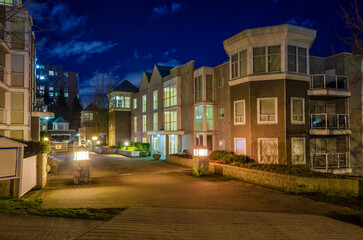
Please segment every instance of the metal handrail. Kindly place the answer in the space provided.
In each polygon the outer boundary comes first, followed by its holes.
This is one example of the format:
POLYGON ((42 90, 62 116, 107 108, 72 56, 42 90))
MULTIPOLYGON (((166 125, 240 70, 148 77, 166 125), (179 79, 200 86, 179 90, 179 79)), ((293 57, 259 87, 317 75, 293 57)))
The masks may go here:
POLYGON ((329 89, 344 90, 348 90, 348 84, 347 77, 345 76, 340 75, 320 74, 310 75, 311 80, 310 81, 310 89, 329 89))
POLYGON ((338 168, 350 168, 350 156, 349 152, 343 152, 341 153, 315 153, 311 154, 311 158, 312 168, 315 169, 321 169, 338 168), (315 159, 316 160, 321 164, 314 164, 315 159), (333 160, 334 161, 329 161, 329 160, 333 160))
POLYGON ((331 129, 344 130, 349 129, 350 124, 349 119, 350 121, 349 114, 333 114, 321 113, 319 114, 310 114, 310 129, 331 129), (320 116, 321 122, 318 122, 322 125, 320 126, 313 121, 313 120, 315 116, 320 116))

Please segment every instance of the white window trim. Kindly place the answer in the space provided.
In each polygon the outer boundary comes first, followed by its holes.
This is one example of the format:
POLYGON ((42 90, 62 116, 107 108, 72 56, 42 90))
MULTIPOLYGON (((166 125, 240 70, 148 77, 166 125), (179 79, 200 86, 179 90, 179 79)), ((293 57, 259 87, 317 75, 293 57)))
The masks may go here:
POLYGON ((224 108, 218 108, 218 118, 220 119, 224 119, 225 117, 225 112, 224 108), (220 109, 223 109, 223 117, 220 117, 220 109))
POLYGON ((305 125, 305 98, 295 97, 291 97, 291 124, 298 125, 305 125), (297 121, 293 119, 293 100, 302 100, 303 112, 303 120, 301 121, 297 121))
POLYGON ((266 140, 272 141, 270 140, 276 141, 277 147, 277 163, 275 164, 278 164, 279 158, 279 156, 280 158, 279 153, 278 138, 259 138, 257 139, 258 147, 257 145, 258 153, 258 163, 263 164, 265 163, 263 162, 261 162, 261 153, 260 144, 261 146, 260 142, 266 140))
POLYGON ((271 97, 267 98, 257 98, 257 124, 260 125, 277 124, 278 124, 278 98, 276 97, 271 97), (275 102, 275 121, 261 121, 260 118, 260 101, 263 100, 274 100, 275 102))
POLYGON ((236 140, 244 140, 244 151, 243 155, 246 155, 246 138, 242 138, 236 137, 238 138, 234 138, 234 153, 238 154, 237 153, 236 144, 236 140))
POLYGON ((246 121, 246 107, 245 100, 237 100, 239 101, 234 101, 234 112, 233 116, 234 120, 234 125, 245 125, 246 121), (236 122, 236 103, 241 103, 239 102, 243 102, 244 106, 244 121, 242 122, 236 122))
POLYGON ((293 165, 305 165, 306 163, 306 145, 305 138, 303 137, 294 137, 292 138, 291 139, 291 161, 293 165), (296 140, 300 140, 303 139, 303 143, 304 155, 304 162, 302 163, 295 163, 292 161, 293 151, 293 141, 296 140))

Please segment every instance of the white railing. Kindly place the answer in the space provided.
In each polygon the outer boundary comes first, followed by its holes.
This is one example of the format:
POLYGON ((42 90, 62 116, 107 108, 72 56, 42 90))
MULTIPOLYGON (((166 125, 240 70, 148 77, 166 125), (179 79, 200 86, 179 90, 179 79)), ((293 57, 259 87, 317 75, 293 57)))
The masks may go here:
POLYGON ((344 152, 342 153, 315 153, 311 155, 312 168, 314 169, 318 169, 345 168, 349 168, 350 166, 350 159, 349 152, 344 152))
POLYGON ((310 114, 310 129, 328 129, 345 130, 349 129, 349 115, 347 114, 332 114, 322 113, 320 114, 310 114))
POLYGON ((0 124, 2 124, 6 123, 6 110, 4 108, 0 107, 0 124))
POLYGON ((310 85, 310 89, 329 89, 344 90, 348 90, 347 77, 345 76, 323 74, 321 74, 311 75, 310 85))

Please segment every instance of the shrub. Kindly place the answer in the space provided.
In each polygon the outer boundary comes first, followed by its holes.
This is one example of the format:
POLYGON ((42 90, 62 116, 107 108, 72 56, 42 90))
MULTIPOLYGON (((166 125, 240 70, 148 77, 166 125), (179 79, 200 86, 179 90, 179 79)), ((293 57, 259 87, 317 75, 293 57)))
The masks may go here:
POLYGON ((180 154, 176 153, 178 154, 170 154, 170 156, 175 156, 183 158, 192 159, 193 158, 191 154, 187 153, 180 154))
POLYGON ((27 144, 27 147, 24 148, 24 158, 25 158, 39 154, 44 153, 45 153, 49 154, 51 150, 50 144, 46 141, 34 142, 36 141, 21 141, 25 144, 27 144))
POLYGON ((210 153, 209 158, 211 160, 217 160, 221 161, 227 164, 230 164, 235 162, 240 163, 249 163, 254 161, 250 159, 250 158, 244 155, 239 155, 226 151, 221 150, 217 150, 210 153))
POLYGON ((150 144, 148 143, 137 142, 133 142, 131 145, 135 147, 140 151, 149 151, 150 149, 150 144))
POLYGON ((106 148, 111 149, 119 149, 119 147, 115 145, 111 146, 106 146, 106 148))
MULTIPOLYGON (((139 148, 133 146, 129 146, 128 148, 127 146, 127 151, 139 151, 139 148)), ((126 146, 125 149, 126 151, 126 146)))

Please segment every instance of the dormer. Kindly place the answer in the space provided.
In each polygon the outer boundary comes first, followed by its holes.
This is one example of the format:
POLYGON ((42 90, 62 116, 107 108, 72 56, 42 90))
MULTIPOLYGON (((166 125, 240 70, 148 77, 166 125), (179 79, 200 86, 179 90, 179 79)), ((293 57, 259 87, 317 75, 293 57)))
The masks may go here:
POLYGON ((245 82, 250 80, 251 76, 271 74, 288 74, 306 76, 309 74, 309 50, 316 36, 316 30, 306 28, 287 24, 245 30, 228 39, 223 42, 225 50, 230 58, 230 76, 231 82, 237 80, 245 82))

